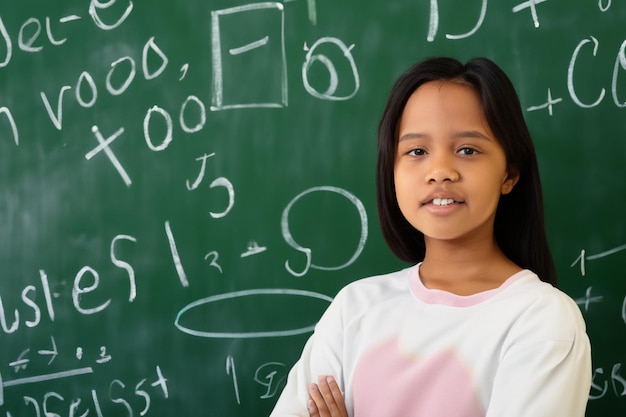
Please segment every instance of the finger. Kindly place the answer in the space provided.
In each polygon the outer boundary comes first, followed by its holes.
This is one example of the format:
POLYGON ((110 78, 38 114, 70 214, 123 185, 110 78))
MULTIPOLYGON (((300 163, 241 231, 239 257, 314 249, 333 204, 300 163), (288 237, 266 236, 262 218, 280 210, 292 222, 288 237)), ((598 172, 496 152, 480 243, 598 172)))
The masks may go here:
POLYGON ((345 405, 345 399, 341 390, 334 377, 328 375, 327 379, 327 383, 334 399, 334 403, 335 403, 337 407, 337 411, 339 412, 339 416, 347 417, 347 411, 345 405))
POLYGON ((347 416, 344 400, 344 398, 338 385, 332 376, 320 376, 318 379, 318 388, 321 393, 331 417, 342 417, 347 416))
POLYGON ((312 383, 309 387, 309 393, 311 401, 309 401, 309 406, 312 401, 314 407, 311 407, 316 414, 310 413, 311 417, 315 416, 326 417, 332 417, 329 411, 325 400, 322 394, 319 389, 318 384, 312 383))
POLYGON ((307 408, 309 412, 309 416, 312 417, 319 417, 320 415, 319 409, 318 409, 316 404, 314 400, 313 399, 309 399, 307 404, 307 408))

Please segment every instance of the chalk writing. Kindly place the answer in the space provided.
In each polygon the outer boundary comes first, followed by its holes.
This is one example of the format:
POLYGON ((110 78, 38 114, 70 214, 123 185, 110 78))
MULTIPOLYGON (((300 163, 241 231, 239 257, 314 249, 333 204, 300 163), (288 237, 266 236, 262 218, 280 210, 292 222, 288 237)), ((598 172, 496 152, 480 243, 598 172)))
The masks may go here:
MULTIPOLYGON (((205 330, 195 329, 182 323, 185 315, 194 310, 211 304, 227 300, 240 300, 246 298, 269 295, 277 304, 282 299, 289 297, 299 297, 310 298, 324 301, 330 303, 332 298, 320 293, 302 290, 284 289, 253 289, 216 295, 200 299, 189 304, 179 311, 174 322, 175 326, 181 331, 190 335, 207 338, 252 339, 256 338, 277 337, 284 337, 307 333, 312 331, 316 323, 310 323, 298 328, 272 331, 258 330, 254 330, 238 332, 205 330)), ((232 303, 225 306, 237 309, 236 304, 232 303)), ((205 322, 201 325, 211 325, 205 322)))
MULTIPOLYGON (((280 107, 287 106, 288 95, 287 68, 284 41, 284 6, 280 3, 264 2, 266 3, 256 3, 219 10, 212 12, 212 60, 214 95, 211 110, 215 111, 219 110, 256 107, 280 107), (275 32, 271 37, 272 43, 269 35, 260 34, 259 38, 245 45, 238 45, 233 48, 228 48, 229 55, 222 53, 223 45, 227 40, 222 32, 222 21, 229 17, 235 20, 243 15, 254 13, 258 17, 258 11, 264 10, 273 12, 269 19, 278 21, 273 27, 275 32), (244 80, 239 78, 230 80, 225 77, 229 74, 223 70, 227 64, 226 60, 232 61, 232 65, 236 65, 238 58, 251 52, 258 53, 260 48, 272 58, 265 60, 270 65, 265 68, 255 64, 254 74, 244 80), (260 77, 264 78, 267 83, 275 79, 277 90, 275 95, 257 101, 253 97, 244 102, 228 102, 228 94, 233 90, 244 90, 255 91, 251 89, 241 88, 242 81, 255 82, 260 77)), ((237 23, 230 23, 232 27, 237 27, 237 23)), ((268 30, 272 30, 272 25, 268 23, 268 30)))
POLYGON ((306 91, 313 96, 321 99, 332 100, 348 100, 356 95, 360 86, 359 74, 353 57, 351 51, 354 45, 348 47, 339 39, 329 37, 325 37, 316 41, 310 48, 305 45, 303 50, 307 51, 306 58, 302 68, 302 77, 306 91), (343 95, 336 95, 339 84, 339 79, 338 72, 330 59, 324 54, 314 52, 326 44, 331 44, 337 46, 347 61, 351 70, 354 84, 353 90, 343 95), (311 67, 316 61, 324 65, 329 74, 329 87, 323 92, 317 91, 310 83, 308 79, 308 74, 311 67))
POLYGON ((287 379, 288 368, 284 363, 276 362, 270 362, 262 365, 255 371, 254 381, 263 386, 267 387, 267 391, 261 396, 262 399, 266 399, 275 397, 282 384, 287 379))
POLYGON ((597 254, 591 255, 586 255, 586 250, 582 249, 579 256, 570 264, 570 268, 575 266, 576 264, 580 263, 580 271, 582 276, 586 276, 586 270, 585 266, 587 260, 597 260, 617 253, 626 250, 626 244, 614 248, 597 254))
POLYGON ((533 22, 535 28, 539 28, 539 20, 537 10, 535 6, 548 0, 530 0, 522 3, 518 5, 513 8, 513 13, 516 13, 527 8, 530 9, 533 22))
POLYGON ((364 206, 358 198, 349 192, 340 188, 329 186, 321 186, 309 189, 302 192, 289 202, 283 212, 281 220, 281 228, 284 239, 290 246, 305 255, 305 266, 303 270, 299 272, 291 268, 289 260, 285 261, 285 267, 290 274, 299 277, 306 275, 310 268, 325 270, 336 270, 345 268, 353 263, 360 255, 364 247, 367 240, 368 230, 368 223, 367 214, 364 206), (313 264, 312 259, 313 256, 310 248, 304 247, 297 243, 291 233, 289 225, 289 217, 292 207, 304 196, 314 192, 329 192, 336 193, 348 199, 356 208, 358 212, 361 228, 360 238, 356 249, 352 257, 342 265, 336 266, 324 266, 313 264))
POLYGON ((247 250, 240 255, 241 258, 243 258, 261 253, 267 250, 267 248, 265 247, 259 246, 259 244, 258 243, 254 241, 250 241, 247 246, 247 250))
MULTIPOLYGON (((121 379, 114 379, 109 385, 108 396, 107 400, 124 407, 129 416, 134 415, 137 405, 141 400, 141 408, 138 415, 146 415, 150 409, 152 399, 155 394, 165 399, 169 397, 167 382, 159 366, 156 366, 156 378, 150 383, 149 387, 144 388, 145 378, 140 381, 130 390, 126 388, 126 384, 121 379), (146 391, 151 388, 158 388, 154 390, 146 391)), ((55 411, 60 412, 64 409, 69 409, 69 415, 88 415, 92 409, 97 416, 103 416, 100 397, 96 390, 92 389, 90 393, 91 405, 86 408, 86 404, 81 406, 83 398, 76 398, 68 399, 55 391, 48 391, 41 400, 28 396, 23 397, 24 403, 31 406, 35 417, 46 416, 59 416, 55 411), (51 397, 57 401, 50 402, 51 397)), ((1 381, 3 387, 9 387, 78 377, 95 372, 92 368, 88 367, 9 381, 1 381)), ((0 390, 0 405, 3 404, 2 390, 0 390)), ((10 415, 9 410, 6 415, 10 415)))
POLYGON ((550 116, 554 115, 553 114, 553 105, 561 102, 564 100, 561 98, 552 99, 552 94, 550 88, 548 88, 548 95, 547 102, 541 105, 533 106, 527 108, 527 111, 534 111, 543 109, 547 108, 550 116))
POLYGON ((207 253, 204 258, 206 260, 210 260, 210 266, 215 268, 219 270, 221 274, 222 273, 223 273, 222 267, 218 264, 219 255, 217 251, 212 251, 208 253, 207 253))
MULTIPOLYGON (((604 368, 600 367, 595 369, 594 370, 592 380, 591 392, 589 396, 589 400, 596 400, 602 398, 608 393, 609 385, 609 381, 604 376, 604 368), (598 384, 598 379, 602 379, 601 385, 598 384)), ((621 363, 616 363, 611 368, 610 382, 613 394, 618 397, 622 397, 626 396, 626 380, 620 373, 621 367, 621 363)))
POLYGON ((237 381, 237 377, 236 373, 234 360, 232 356, 228 356, 227 358, 226 365, 226 370, 227 374, 232 376, 234 390, 235 392, 236 403, 241 404, 238 382, 237 381))
MULTIPOLYGON (((433 42, 437 34, 439 25, 439 0, 430 0, 430 16, 429 27, 427 37, 427 42, 433 42)), ((474 27, 466 33, 456 35, 452 34, 446 34, 446 38, 449 39, 457 40, 471 37, 473 35, 479 30, 483 23, 487 12, 488 0, 482 0, 479 17, 474 27)))
POLYGON ((72 370, 31 377, 22 378, 9 381, 3 381, 0 374, 0 381, 2 389, 0 389, 0 405, 4 404, 4 388, 9 387, 28 384, 73 377, 90 373, 93 373, 93 369, 89 367, 72 370))
POLYGON ((576 302, 579 306, 583 306, 584 311, 588 311, 591 304, 594 303, 598 303, 603 301, 604 297, 602 296, 591 296, 592 288, 591 286, 587 288, 586 293, 584 298, 579 298, 575 300, 576 302))
MULTIPOLYGON (((169 4, 113 0, 72 1, 63 5, 44 5, 28 0, 22 6, 0 8, 0 66, 5 83, 0 86, 0 146, 4 152, 0 211, 5 241, 1 255, 5 272, 0 290, 0 337, 4 337, 0 381, 0 413, 9 417, 86 417, 163 415, 162 404, 174 386, 177 398, 168 409, 190 416, 189 409, 206 414, 218 395, 222 414, 235 416, 277 399, 292 364, 273 344, 295 352, 294 340, 305 340, 343 281, 326 288, 323 271, 388 267, 363 257, 369 236, 371 195, 351 190, 352 181, 367 184, 374 150, 361 151, 372 144, 372 111, 385 100, 381 92, 399 70, 399 62, 380 62, 386 48, 419 56, 433 50, 500 58, 521 88, 525 111, 563 127, 579 116, 594 127, 597 113, 619 122, 614 112, 626 107, 626 39, 594 24, 623 22, 624 10, 610 0, 593 0, 569 32, 555 33, 572 13, 547 0, 519 0, 505 7, 487 0, 460 2, 440 0, 353 5, 290 0, 235 3, 221 9, 193 0, 169 4), (330 196, 347 205, 348 219, 339 216, 340 206, 329 205, 330 216, 308 200, 330 196), (320 243, 305 234, 300 214, 306 215, 320 243), (346 27, 335 24, 346 20, 344 8, 354 14, 346 27), (327 249, 339 256, 332 261, 323 260, 327 249), (556 57, 545 66, 546 47, 556 57), (509 37, 508 26, 523 28, 509 37), (176 368, 166 378, 160 368, 176 368), (336 166, 351 167, 337 176, 336 166), (210 387, 199 395, 193 387, 210 387)), ((591 323, 605 306, 620 327, 626 324, 626 295, 607 293, 606 278, 591 273, 590 265, 626 250, 623 245, 590 255, 587 249, 567 248, 575 277, 575 301, 591 323)), ((590 400, 625 399, 626 387, 621 358, 595 358, 590 400)), ((624 135, 616 121, 612 138, 588 138, 606 145, 624 135)), ((531 127, 543 141, 543 124, 531 127)), ((569 8, 578 12, 585 7, 582 1, 569 8)), ((357 276, 350 270, 341 279, 347 281, 357 276)), ((591 236, 594 248, 603 236, 591 236)), ((554 233, 561 244, 563 229, 554 233)))

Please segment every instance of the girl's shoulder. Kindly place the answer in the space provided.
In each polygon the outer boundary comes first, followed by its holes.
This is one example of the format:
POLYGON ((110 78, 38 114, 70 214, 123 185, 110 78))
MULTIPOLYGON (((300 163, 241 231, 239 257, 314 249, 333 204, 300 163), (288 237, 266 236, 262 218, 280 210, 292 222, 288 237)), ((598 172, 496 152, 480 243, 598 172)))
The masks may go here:
POLYGON ((356 304, 362 304, 375 303, 392 298, 400 296, 405 296, 410 293, 410 275, 415 272, 416 266, 412 266, 400 270, 388 273, 362 278, 352 282, 343 287, 335 297, 337 301, 348 302, 353 305, 356 304))
POLYGON ((582 313, 576 302, 566 293, 548 283, 541 281, 538 276, 530 272, 509 287, 502 304, 506 304, 516 317, 515 323, 512 329, 540 337, 546 332, 543 336, 552 339, 571 339, 577 333, 585 331, 586 327, 582 313))

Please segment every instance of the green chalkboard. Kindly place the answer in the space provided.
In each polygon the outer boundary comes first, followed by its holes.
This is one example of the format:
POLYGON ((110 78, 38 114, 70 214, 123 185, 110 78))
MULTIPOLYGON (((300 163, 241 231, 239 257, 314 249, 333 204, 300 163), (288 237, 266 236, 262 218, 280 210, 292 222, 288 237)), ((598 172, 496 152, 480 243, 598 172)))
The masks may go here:
POLYGON ((377 122, 392 82, 411 64, 430 55, 487 56, 501 64, 516 85, 537 146, 547 202, 547 223, 562 288, 578 301, 587 323, 593 347, 594 377, 588 417, 623 416, 626 405, 626 280, 623 273, 626 262, 626 109, 626 4, 615 1, 436 1, 287 0, 283 2, 80 0, 53 1, 3 0, 0 11, 0 414, 8 416, 267 416, 314 324, 337 291, 351 280, 403 267, 386 248, 377 224, 374 191, 377 122))

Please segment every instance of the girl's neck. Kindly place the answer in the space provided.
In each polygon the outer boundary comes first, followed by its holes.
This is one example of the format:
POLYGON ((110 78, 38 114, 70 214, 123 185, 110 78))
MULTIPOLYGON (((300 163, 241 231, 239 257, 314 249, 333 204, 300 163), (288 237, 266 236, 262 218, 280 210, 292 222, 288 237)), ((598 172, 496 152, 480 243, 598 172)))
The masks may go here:
POLYGON ((460 295, 470 295, 499 287, 505 281, 512 275, 522 269, 505 256, 505 255, 493 240, 486 242, 476 242, 471 245, 438 241, 434 242, 426 242, 426 253, 420 269, 420 276, 423 283, 427 288, 443 290, 460 295))

